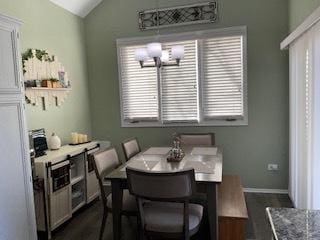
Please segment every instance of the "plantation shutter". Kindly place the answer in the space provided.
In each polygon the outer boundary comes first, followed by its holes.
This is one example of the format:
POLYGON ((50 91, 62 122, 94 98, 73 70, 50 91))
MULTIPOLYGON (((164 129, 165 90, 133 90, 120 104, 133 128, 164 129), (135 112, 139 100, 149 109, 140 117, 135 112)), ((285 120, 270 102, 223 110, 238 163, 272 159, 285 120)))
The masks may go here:
POLYGON ((205 119, 222 118, 226 119, 230 118, 238 119, 243 117, 243 40, 242 36, 230 36, 228 37, 218 37, 206 39, 203 40, 202 62, 203 66, 203 83, 202 87, 203 97, 203 101, 202 105, 203 109, 203 115, 205 119))
MULTIPOLYGON (((120 69, 122 89, 122 109, 123 119, 126 121, 133 121, 146 120, 151 121, 159 119, 158 93, 158 89, 157 72, 156 68, 141 68, 139 64, 135 59, 135 50, 144 46, 121 46, 119 50, 120 56, 120 69)), ((145 63, 152 63, 152 61, 150 60, 145 63)))
POLYGON ((179 66, 170 66, 161 68, 161 94, 162 116, 163 122, 198 122, 198 88, 197 57, 197 42, 193 39, 188 41, 183 41, 167 43, 162 44, 165 50, 169 50, 176 45, 183 45, 185 50, 185 56, 181 61, 179 66))

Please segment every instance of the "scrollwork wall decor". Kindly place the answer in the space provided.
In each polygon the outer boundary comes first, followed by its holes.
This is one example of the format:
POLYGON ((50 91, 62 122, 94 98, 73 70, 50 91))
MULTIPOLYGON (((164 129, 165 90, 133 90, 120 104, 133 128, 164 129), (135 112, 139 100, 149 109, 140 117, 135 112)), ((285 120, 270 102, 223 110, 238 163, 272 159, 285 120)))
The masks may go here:
POLYGON ((151 10, 147 10, 139 12, 139 29, 144 30, 174 26, 193 24, 202 23, 211 23, 216 22, 218 14, 217 2, 213 1, 212 2, 180 6, 176 7, 155 9, 151 10))

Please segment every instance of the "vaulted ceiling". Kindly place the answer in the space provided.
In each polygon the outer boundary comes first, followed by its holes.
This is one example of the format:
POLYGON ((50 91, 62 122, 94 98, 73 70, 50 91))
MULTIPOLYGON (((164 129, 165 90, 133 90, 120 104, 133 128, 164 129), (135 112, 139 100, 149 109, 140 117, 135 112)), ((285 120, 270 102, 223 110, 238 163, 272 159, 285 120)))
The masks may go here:
POLYGON ((59 6, 81 17, 84 17, 92 11, 102 0, 50 0, 50 1, 59 6))

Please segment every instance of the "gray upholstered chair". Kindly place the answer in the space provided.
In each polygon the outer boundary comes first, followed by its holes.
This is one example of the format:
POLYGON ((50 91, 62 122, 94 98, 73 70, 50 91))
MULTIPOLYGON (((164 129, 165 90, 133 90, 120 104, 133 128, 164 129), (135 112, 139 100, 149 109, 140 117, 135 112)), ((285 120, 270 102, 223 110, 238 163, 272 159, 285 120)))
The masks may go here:
POLYGON ((134 156, 141 152, 141 149, 138 142, 137 138, 134 137, 124 141, 123 143, 122 141, 122 145, 125 156, 126 161, 127 161, 134 156))
POLYGON ((194 146, 214 146, 215 144, 215 137, 214 133, 184 133, 179 135, 181 142, 182 145, 185 146, 193 145, 194 146))
POLYGON ((200 227, 203 214, 203 208, 201 205, 193 204, 189 204, 189 201, 195 191, 195 177, 193 169, 179 172, 169 173, 157 173, 137 171, 137 170, 130 168, 126 168, 129 190, 132 195, 136 196, 140 215, 140 223, 141 229, 140 233, 144 234, 139 238, 142 239, 145 237, 151 238, 174 239, 188 239, 193 235, 197 233, 200 227))
MULTIPOLYGON (((103 235, 107 217, 108 216, 108 212, 112 212, 112 195, 107 193, 106 188, 110 186, 110 182, 104 181, 104 176, 105 176, 120 165, 120 162, 116 151, 113 147, 111 149, 100 151, 91 155, 91 157, 94 163, 95 172, 99 183, 101 194, 102 201, 103 205, 103 216, 100 231, 99 240, 103 239, 103 235)), ((135 197, 130 194, 128 190, 124 190, 123 195, 123 205, 122 214, 128 216, 137 216, 138 212, 136 201, 135 197)))

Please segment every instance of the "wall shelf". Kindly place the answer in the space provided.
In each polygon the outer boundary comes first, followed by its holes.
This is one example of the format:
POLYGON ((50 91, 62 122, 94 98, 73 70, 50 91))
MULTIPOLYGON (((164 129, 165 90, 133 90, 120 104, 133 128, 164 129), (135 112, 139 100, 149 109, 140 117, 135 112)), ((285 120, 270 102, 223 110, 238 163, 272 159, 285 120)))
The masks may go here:
POLYGON ((87 202, 83 201, 81 202, 77 205, 73 207, 72 212, 73 213, 74 213, 86 204, 86 203, 87 202))
POLYGON ((80 180, 84 180, 84 179, 81 175, 74 180, 77 180, 76 184, 74 181, 72 184, 72 211, 73 213, 83 206, 86 202, 85 189, 84 182, 80 180))
POLYGON ((35 87, 30 87, 25 90, 26 97, 30 102, 32 104, 36 106, 41 105, 42 105, 44 109, 47 109, 48 105, 50 105, 61 106, 64 101, 71 90, 71 88, 55 88, 35 87))
POLYGON ((39 87, 28 87, 25 89, 38 90, 42 90, 57 91, 69 91, 72 89, 70 88, 55 88, 39 87))
POLYGON ((55 106, 59 107, 66 99, 68 94, 71 90, 71 87, 68 75, 63 65, 59 61, 57 56, 49 54, 46 50, 36 49, 27 49, 22 55, 23 69, 23 73, 26 89, 25 93, 27 102, 35 106, 42 106, 43 110, 47 110, 49 106, 55 106))
POLYGON ((83 180, 84 180, 84 175, 80 175, 82 176, 79 176, 72 178, 71 183, 71 185, 73 185, 83 180))

